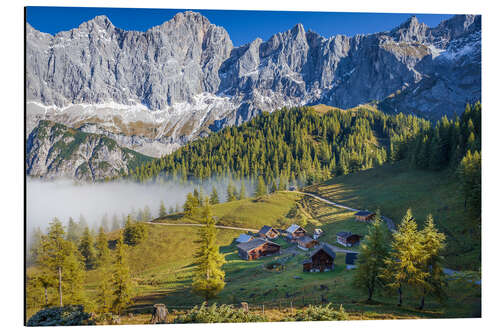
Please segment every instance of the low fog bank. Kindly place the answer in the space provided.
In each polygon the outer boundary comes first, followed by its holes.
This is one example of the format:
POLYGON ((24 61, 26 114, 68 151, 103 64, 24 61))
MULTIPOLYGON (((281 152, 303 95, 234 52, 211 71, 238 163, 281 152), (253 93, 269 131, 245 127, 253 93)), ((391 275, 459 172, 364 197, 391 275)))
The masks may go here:
MULTIPOLYGON (((97 229, 103 217, 106 213, 109 219, 115 213, 121 220, 123 216, 142 209, 147 205, 150 209, 152 217, 158 217, 160 202, 163 201, 167 209, 178 207, 181 211, 187 195, 195 189, 202 190, 205 196, 210 194, 215 185, 221 202, 226 201, 226 189, 230 179, 223 179, 207 181, 202 184, 190 183, 181 183, 173 181, 158 183, 141 184, 130 182, 116 182, 89 184, 76 184, 70 180, 46 181, 27 179, 27 232, 29 237, 34 228, 39 227, 44 232, 49 222, 56 217, 66 226, 70 217, 77 221, 81 213, 91 228, 97 229)), ((245 181, 247 195, 253 193, 253 182, 245 181)), ((235 187, 239 192, 241 181, 233 181, 235 187)))

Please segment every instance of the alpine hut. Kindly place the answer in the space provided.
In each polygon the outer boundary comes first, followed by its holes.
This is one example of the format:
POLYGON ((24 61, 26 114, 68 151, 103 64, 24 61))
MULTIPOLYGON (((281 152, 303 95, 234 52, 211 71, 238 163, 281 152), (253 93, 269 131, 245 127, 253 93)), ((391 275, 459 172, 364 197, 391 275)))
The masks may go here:
POLYGON ((330 244, 323 243, 322 245, 311 254, 310 258, 303 262, 303 272, 325 272, 330 271, 334 269, 334 261, 336 254, 330 244))
POLYGON ((270 226, 264 225, 259 231, 258 233, 260 237, 271 239, 276 239, 279 235, 279 231, 270 226))
POLYGON ((280 245, 270 241, 261 238, 257 238, 250 241, 243 243, 237 244, 238 252, 239 256, 243 259, 248 260, 255 260, 263 256, 278 253, 280 252, 280 245))
POLYGON ((299 226, 300 225, 293 224, 288 228, 286 230, 287 234, 287 238, 291 241, 295 241, 299 238, 305 235, 306 235, 306 230, 299 226))
POLYGON ((371 221, 375 216, 375 213, 369 212, 371 211, 362 210, 357 212, 353 215, 355 215, 355 219, 359 221, 367 222, 371 221))
POLYGON ((343 232, 339 232, 336 234, 337 238, 337 243, 338 243, 346 247, 351 247, 359 243, 362 237, 359 235, 349 232, 341 231, 343 232))

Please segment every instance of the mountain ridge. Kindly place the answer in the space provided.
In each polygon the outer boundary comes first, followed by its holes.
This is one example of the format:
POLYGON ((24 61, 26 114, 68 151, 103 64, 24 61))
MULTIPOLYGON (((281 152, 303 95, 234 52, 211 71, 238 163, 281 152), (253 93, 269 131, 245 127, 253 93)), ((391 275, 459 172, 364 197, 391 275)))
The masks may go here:
POLYGON ((26 164, 27 176, 38 178, 52 179, 64 177, 80 181, 101 181, 111 178, 126 175, 142 163, 150 161, 151 159, 136 152, 119 146, 115 141, 103 135, 86 133, 48 120, 42 120, 29 136, 27 141, 26 164))
POLYGON ((300 23, 286 31, 277 33, 265 41, 260 38, 235 48, 225 28, 214 25, 200 13, 182 12, 171 19, 144 32, 123 30, 115 27, 107 17, 99 16, 71 30, 52 35, 39 32, 27 24, 27 109, 28 135, 41 119, 47 119, 70 126, 83 126, 81 130, 123 138, 120 144, 148 155, 157 157, 173 151, 186 143, 227 126, 240 124, 265 111, 271 111, 284 107, 319 104, 348 108, 377 100, 384 111, 392 113, 403 112, 436 119, 445 114, 452 115, 463 110, 464 103, 481 99, 481 16, 457 15, 431 28, 412 17, 390 31, 354 36, 335 35, 327 38, 305 28, 300 23), (131 138, 123 127, 142 121, 148 129, 131 138))

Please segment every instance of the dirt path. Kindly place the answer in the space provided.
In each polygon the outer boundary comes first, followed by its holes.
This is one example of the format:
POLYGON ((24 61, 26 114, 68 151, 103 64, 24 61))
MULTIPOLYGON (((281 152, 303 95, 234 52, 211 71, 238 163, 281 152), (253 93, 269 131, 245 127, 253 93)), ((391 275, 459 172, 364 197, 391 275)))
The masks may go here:
POLYGON ((295 191, 289 191, 305 195, 310 196, 318 200, 326 203, 330 205, 336 206, 336 207, 345 209, 351 211, 356 212, 360 211, 359 210, 333 202, 329 200, 316 195, 311 193, 305 192, 295 191))
MULTIPOLYGON (((311 193, 306 192, 294 191, 289 191, 301 194, 310 196, 316 198, 316 199, 339 208, 341 208, 355 212, 358 212, 359 210, 339 204, 311 193)), ((391 232, 395 232, 396 228, 394 223, 389 217, 381 216, 382 220, 386 222, 388 228, 391 232)), ((443 268, 443 273, 450 276, 460 272, 458 271, 446 268, 443 268)), ((356 251, 351 251, 340 248, 334 246, 338 252, 354 252, 356 251)), ((481 280, 475 282, 477 285, 481 284, 481 280)))
MULTIPOLYGON (((150 222, 141 222, 153 225, 174 226, 184 226, 199 227, 203 227, 206 225, 202 224, 196 224, 186 223, 180 224, 170 223, 150 222)), ((227 226, 215 225, 216 228, 223 229, 246 231, 257 233, 260 230, 254 229, 245 228, 233 227, 227 226)))
MULTIPOLYGON (((344 209, 354 212, 359 212, 360 210, 350 207, 333 202, 327 199, 311 193, 306 192, 294 191, 290 191, 288 192, 293 192, 309 196, 333 206, 344 209)), ((390 218, 383 216, 381 216, 381 219, 385 222, 386 222, 388 228, 391 232, 395 232, 396 228, 393 222, 390 218)))

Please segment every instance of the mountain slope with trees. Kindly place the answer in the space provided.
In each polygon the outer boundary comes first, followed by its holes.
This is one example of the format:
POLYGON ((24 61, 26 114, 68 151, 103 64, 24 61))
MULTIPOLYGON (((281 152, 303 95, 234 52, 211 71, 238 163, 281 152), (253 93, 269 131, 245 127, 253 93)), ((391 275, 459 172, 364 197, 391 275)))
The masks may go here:
POLYGON ((113 140, 101 134, 90 134, 52 121, 42 120, 29 136, 26 145, 26 172, 28 176, 51 179, 59 177, 66 177, 84 181, 100 181, 110 178, 128 174, 129 171, 142 163, 152 160, 151 158, 119 145, 113 140))
POLYGON ((132 173, 132 178, 139 181, 145 181, 163 177, 185 180, 195 178, 200 180, 221 176, 246 177, 256 179, 261 175, 269 186, 274 179, 285 187, 290 183, 311 183, 384 164, 390 157, 399 155, 399 143, 407 142, 422 130, 430 128, 429 121, 409 115, 400 114, 396 116, 387 115, 368 105, 348 110, 334 110, 324 113, 308 107, 286 108, 270 113, 265 113, 240 126, 226 128, 205 138, 190 143, 171 154, 137 167, 132 173))

